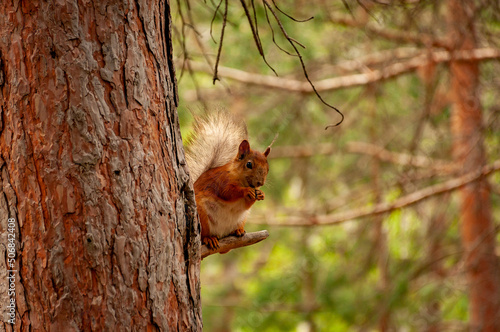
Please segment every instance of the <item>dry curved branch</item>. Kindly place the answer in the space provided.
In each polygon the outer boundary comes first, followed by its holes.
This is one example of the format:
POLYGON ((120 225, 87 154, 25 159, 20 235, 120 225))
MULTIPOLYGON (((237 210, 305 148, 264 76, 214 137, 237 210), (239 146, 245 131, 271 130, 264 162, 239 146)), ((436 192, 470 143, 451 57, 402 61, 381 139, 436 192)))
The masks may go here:
POLYGON ((214 250, 209 249, 206 245, 201 245, 201 257, 202 259, 210 255, 220 252, 226 252, 230 250, 242 247, 251 245, 259 242, 265 239, 269 236, 269 232, 267 230, 263 230, 257 232, 247 233, 241 237, 229 236, 219 240, 220 247, 218 249, 214 250))
MULTIPOLYGON (((447 51, 435 51, 417 56, 407 61, 397 63, 387 66, 381 70, 376 70, 366 73, 343 76, 321 80, 314 83, 317 92, 338 90, 337 89, 361 86, 395 77, 404 74, 414 71, 418 68, 434 63, 439 63, 448 62, 452 60, 469 61, 477 61, 500 58, 500 49, 490 48, 482 48, 473 50, 461 51, 452 53, 447 51)), ((283 90, 304 93, 315 93, 309 82, 300 81, 286 78, 269 76, 251 73, 231 68, 219 66, 219 76, 244 83, 258 85, 283 90)), ((193 70, 211 73, 211 69, 206 65, 192 61, 193 70)))

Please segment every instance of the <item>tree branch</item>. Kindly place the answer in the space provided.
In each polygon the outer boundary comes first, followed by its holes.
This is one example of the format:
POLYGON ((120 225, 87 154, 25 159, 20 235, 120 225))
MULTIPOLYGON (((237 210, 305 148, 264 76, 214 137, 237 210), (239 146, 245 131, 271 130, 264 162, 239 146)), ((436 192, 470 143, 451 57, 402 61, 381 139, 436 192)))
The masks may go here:
POLYGON ((376 158, 380 160, 400 165, 431 169, 437 172, 448 174, 454 173, 458 170, 455 164, 442 160, 437 160, 423 156, 419 156, 402 153, 397 153, 389 151, 377 145, 363 142, 349 142, 347 145, 347 151, 351 153, 365 154, 376 158))
MULTIPOLYGON (((442 51, 433 51, 415 57, 407 61, 402 62, 389 65, 382 69, 360 74, 342 76, 318 81, 314 83, 317 92, 331 91, 343 88, 347 88, 361 86, 391 78, 414 71, 418 68, 424 66, 434 63, 439 63, 448 62, 452 60, 467 61, 477 61, 500 58, 500 50, 492 48, 481 48, 472 50, 454 52, 442 51)), ((219 66, 219 76, 234 80, 239 82, 283 90, 304 93, 315 93, 309 82, 301 81, 279 77, 275 77, 251 73, 231 68, 219 66)), ((196 62, 191 62, 193 70, 211 73, 211 69, 207 65, 196 62)))
MULTIPOLYGON (((428 169, 443 174, 454 174, 458 169, 451 161, 439 160, 424 156, 414 155, 403 153, 391 152, 377 145, 363 142, 356 142, 352 141, 347 143, 347 153, 363 154, 374 157, 382 161, 404 166, 409 166, 428 169)), ((273 152, 268 158, 272 159, 289 158, 308 158, 320 155, 330 155, 339 152, 339 147, 334 144, 324 143, 326 144, 290 146, 278 146, 273 148, 273 152)))
POLYGON ((315 70, 325 76, 332 75, 332 73, 350 73, 358 71, 364 72, 369 71, 373 67, 385 66, 390 63, 400 62, 420 55, 425 54, 426 50, 419 49, 411 47, 404 47, 400 48, 396 48, 389 50, 384 50, 361 56, 354 59, 345 59, 333 65, 326 64, 315 70))
POLYGON ((456 190, 470 183, 478 180, 500 170, 500 160, 496 160, 493 164, 484 167, 480 170, 455 178, 446 181, 442 183, 430 186, 402 197, 392 202, 385 202, 371 206, 367 206, 334 214, 318 216, 287 218, 293 220, 285 223, 266 221, 258 224, 262 224, 280 226, 317 226, 332 225, 341 223, 355 219, 377 215, 389 212, 411 205, 415 204, 430 197, 442 194, 456 190))
POLYGON ((232 236, 228 236, 219 240, 219 248, 215 250, 211 250, 205 245, 201 245, 201 258, 203 259, 208 256, 220 252, 224 253, 230 250, 242 247, 251 245, 259 242, 267 238, 269 234, 267 230, 263 230, 257 232, 247 233, 241 237, 232 236))
POLYGON ((368 24, 364 22, 359 22, 349 17, 330 15, 329 19, 334 24, 362 29, 363 29, 369 34, 375 35, 382 38, 400 43, 408 43, 430 47, 448 48, 448 44, 446 41, 437 39, 436 37, 431 35, 422 33, 416 34, 409 33, 408 31, 396 30, 377 27, 373 24, 368 24))

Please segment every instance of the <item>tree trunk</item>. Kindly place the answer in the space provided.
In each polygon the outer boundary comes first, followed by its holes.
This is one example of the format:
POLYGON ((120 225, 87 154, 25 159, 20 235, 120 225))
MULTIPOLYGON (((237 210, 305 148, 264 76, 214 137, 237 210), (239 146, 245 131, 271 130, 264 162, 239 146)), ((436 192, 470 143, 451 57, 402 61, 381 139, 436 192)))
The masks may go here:
MULTIPOLYGON (((16 255, 14 267, 10 268, 4 260, 6 247, 2 245, 0 268, 15 270, 15 326, 5 323, 10 315, 4 310, 0 330, 104 331, 201 330, 199 227, 195 218, 194 195, 187 176, 176 109, 176 83, 172 60, 170 9, 168 1, 79 1, 73 0, 5 2, 0 7, 0 225, 3 245, 11 229, 16 238, 16 255)), ((10 298, 5 291, 6 279, 2 277, 0 287, 2 309, 10 298)))
MULTIPOLYGON (((472 330, 489 331, 500 331, 500 294, 498 272, 498 264, 495 254, 495 232, 492 218, 489 187, 486 177, 469 184, 460 190, 461 206, 461 229, 469 290, 470 322, 472 330)), ((486 162, 483 143, 482 124, 482 112, 478 92, 479 72, 478 63, 473 61, 450 61, 453 108, 451 123, 454 137, 454 156, 457 164, 461 166, 462 172, 467 173, 479 170, 486 162)), ((448 9, 450 25, 452 46, 454 50, 462 50, 473 49, 476 43, 474 22, 475 18, 474 1, 450 0, 448 9)))

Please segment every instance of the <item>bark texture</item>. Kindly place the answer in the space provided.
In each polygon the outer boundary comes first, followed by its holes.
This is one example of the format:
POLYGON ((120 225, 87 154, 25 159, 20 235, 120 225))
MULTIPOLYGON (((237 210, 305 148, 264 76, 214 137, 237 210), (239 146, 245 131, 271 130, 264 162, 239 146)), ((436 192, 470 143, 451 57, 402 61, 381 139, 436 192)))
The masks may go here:
MULTIPOLYGON (((201 306, 199 292, 200 236, 194 208, 194 194, 187 175, 176 111, 176 83, 172 60, 169 1, 122 1, 34 0, 30 1, 4 1, 0 7, 0 225, 3 232, 9 216, 16 219, 18 233, 17 258, 16 262, 19 273, 16 285, 17 322, 13 326, 6 324, 3 316, 0 329, 69 331, 88 330, 102 331, 201 330, 201 306)), ((2 255, 0 268, 5 268, 2 255)))
MULTIPOLYGON (((491 212, 490 189, 486 178, 481 178, 466 185, 460 190, 462 222, 461 226, 462 240, 465 252, 466 273, 469 285, 470 326, 472 331, 500 331, 500 286, 498 274, 498 263, 495 253, 495 231, 491 212)), ((478 63, 473 61, 450 61, 450 67, 453 108, 451 123, 454 140, 454 155, 456 162, 461 168, 463 173, 468 173, 482 168, 486 164, 482 128, 482 111, 478 93, 479 73, 478 63)), ((473 49, 476 45, 475 28, 474 24, 475 16, 474 1, 449 0, 448 7, 452 46, 454 50, 464 50, 473 49)))

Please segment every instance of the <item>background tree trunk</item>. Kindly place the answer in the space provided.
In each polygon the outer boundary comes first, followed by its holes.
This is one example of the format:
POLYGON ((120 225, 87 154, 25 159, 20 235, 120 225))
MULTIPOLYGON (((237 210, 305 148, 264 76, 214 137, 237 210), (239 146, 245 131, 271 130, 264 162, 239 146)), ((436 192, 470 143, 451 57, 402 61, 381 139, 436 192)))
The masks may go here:
MULTIPOLYGON (((492 218, 489 186, 486 177, 474 182, 460 189, 462 223, 461 228, 469 290, 469 301, 470 323, 472 330, 489 331, 500 331, 500 294, 498 272, 498 264, 495 252, 495 231, 492 218)), ((451 123, 454 137, 454 156, 463 173, 467 173, 479 170, 486 164, 483 142, 481 105, 478 95, 479 70, 478 63, 473 61, 450 61, 453 108, 451 123)), ((475 11, 474 2, 458 0, 450 0, 448 9, 450 22, 452 46, 454 50, 465 50, 472 49, 476 46, 474 21, 475 11)))
MULTIPOLYGON (((16 268, 19 272, 16 285, 17 317, 13 330, 95 331, 152 330, 201 330, 199 266, 199 226, 195 220, 193 192, 187 176, 176 110, 176 83, 172 60, 170 9, 168 1, 66 1, 42 1, 4 2, 0 8, 0 182, 0 224, 4 235, 8 217, 16 219, 17 251, 16 268)), ((12 329, 3 316, 1 329, 12 329)))

